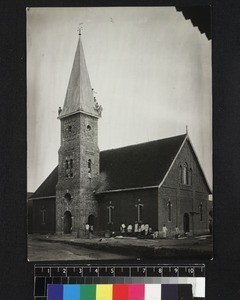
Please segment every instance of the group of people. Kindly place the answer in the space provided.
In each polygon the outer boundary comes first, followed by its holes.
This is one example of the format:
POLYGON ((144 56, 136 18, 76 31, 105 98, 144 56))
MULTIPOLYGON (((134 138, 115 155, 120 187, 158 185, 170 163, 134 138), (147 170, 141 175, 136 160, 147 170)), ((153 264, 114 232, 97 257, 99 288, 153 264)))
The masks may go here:
MULTIPOLYGON (((136 221, 134 225, 130 224, 127 226, 123 223, 121 224, 120 229, 120 233, 123 235, 133 235, 139 237, 151 237, 155 239, 159 237, 160 237, 159 231, 153 231, 151 227, 150 227, 148 223, 144 224, 143 222, 138 222, 136 221)), ((162 238, 166 238, 170 235, 172 234, 172 230, 170 230, 165 226, 167 225, 163 224, 162 231, 162 238)), ((177 238, 180 236, 180 232, 178 226, 176 226, 174 233, 174 237, 177 238)))
POLYGON ((162 232, 163 238, 167 238, 167 236, 173 237, 173 233, 175 238, 176 239, 180 237, 180 231, 178 227, 179 226, 176 226, 174 231, 171 230, 173 229, 168 230, 168 229, 165 224, 164 224, 162 228, 162 232))
POLYGON ((85 233, 86 237, 89 237, 87 238, 92 239, 93 235, 93 225, 91 225, 88 223, 86 223, 85 228, 85 233))
MULTIPOLYGON (((153 231, 151 227, 150 227, 148 223, 144 224, 143 222, 138 222, 136 220, 134 225, 130 224, 127 227, 123 222, 120 227, 120 231, 121 235, 131 236, 135 236, 140 238, 149 237, 156 239, 156 238, 160 237, 159 232, 160 231, 153 231)), ((85 234, 90 240, 93 236, 93 229, 94 229, 92 224, 86 223, 85 228, 85 234)), ((165 224, 163 224, 162 231, 162 238, 166 238, 173 233, 172 232, 172 231, 167 228, 165 224)), ((178 226, 176 226, 174 234, 175 238, 177 238, 180 236, 180 232, 178 226)))
POLYGON ((152 233, 152 229, 147 222, 145 225, 144 223, 140 222, 138 224, 137 220, 134 225, 130 224, 127 226, 123 223, 121 224, 120 229, 120 233, 123 235, 130 235, 143 236, 147 236, 152 233))

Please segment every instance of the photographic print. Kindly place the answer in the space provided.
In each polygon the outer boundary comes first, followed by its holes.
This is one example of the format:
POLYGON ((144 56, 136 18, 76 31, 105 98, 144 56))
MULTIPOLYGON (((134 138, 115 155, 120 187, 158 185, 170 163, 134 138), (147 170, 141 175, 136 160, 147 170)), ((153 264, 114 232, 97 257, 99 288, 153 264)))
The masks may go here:
POLYGON ((181 257, 212 258, 212 208, 213 204, 212 189, 212 92, 210 18, 210 7, 177 8, 173 7, 101 7, 95 8, 28 8, 27 13, 27 108, 28 238, 28 257, 29 261, 54 260, 93 260, 181 257))

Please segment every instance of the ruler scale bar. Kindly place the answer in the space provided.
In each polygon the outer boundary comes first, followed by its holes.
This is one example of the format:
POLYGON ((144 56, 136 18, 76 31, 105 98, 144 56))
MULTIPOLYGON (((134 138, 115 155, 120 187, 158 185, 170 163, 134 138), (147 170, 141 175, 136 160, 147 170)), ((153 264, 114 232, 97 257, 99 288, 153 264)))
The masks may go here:
POLYGON ((101 274, 108 273, 107 276, 112 276, 113 273, 116 276, 120 276, 124 275, 125 277, 134 276, 162 276, 197 277, 205 277, 205 265, 189 266, 133 266, 129 267, 123 266, 93 266, 89 267, 85 266, 61 266, 57 267, 53 266, 39 266, 35 265, 35 276, 41 277, 42 276, 47 277, 59 276, 63 277, 64 276, 68 277, 69 276, 99 276, 99 271, 101 274))
MULTIPOLYGON (((175 295, 182 293, 181 299, 187 299, 201 300, 205 299, 205 265, 136 265, 130 266, 108 265, 104 266, 70 265, 34 265, 34 300, 44 300, 59 299, 63 300, 74 299, 79 299, 81 292, 81 288, 85 289, 90 288, 95 286, 97 292, 96 297, 92 300, 101 300, 104 293, 107 295, 109 300, 118 300, 117 295, 117 291, 124 287, 129 289, 129 293, 125 300, 138 299, 147 300, 151 298, 153 300, 177 299, 175 295), (63 297, 51 298, 51 293, 61 293, 61 288, 63 288, 63 297), (193 299, 183 295, 191 294, 187 290, 187 286, 192 291, 193 299), (135 292, 136 296, 137 291, 139 291, 139 296, 132 297, 135 292), (160 293, 159 286, 162 286, 160 293), (143 297, 143 292, 146 295, 143 297)), ((81 297, 81 300, 89 299, 81 297)))

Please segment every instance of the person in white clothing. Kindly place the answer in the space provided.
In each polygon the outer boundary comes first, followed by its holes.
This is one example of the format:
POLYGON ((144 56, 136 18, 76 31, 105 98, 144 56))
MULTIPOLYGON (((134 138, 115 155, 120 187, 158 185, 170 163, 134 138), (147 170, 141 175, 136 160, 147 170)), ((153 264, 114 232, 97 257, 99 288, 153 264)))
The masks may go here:
POLYGON ((127 232, 130 233, 132 233, 133 228, 131 224, 129 224, 127 228, 127 232))
POLYGON ((145 224, 145 236, 147 236, 149 232, 149 224, 145 224))
POLYGON ((167 232, 168 230, 165 224, 164 224, 162 228, 163 234, 163 238, 166 238, 167 236, 167 232))
POLYGON ((86 223, 85 228, 85 233, 86 237, 89 237, 89 231, 90 227, 88 223, 86 223))
POLYGON ((123 235, 125 233, 125 229, 126 227, 124 223, 122 224, 121 225, 120 230, 123 235))
POLYGON ((138 228, 139 226, 137 221, 135 221, 134 229, 134 233, 137 234, 138 232, 138 228))

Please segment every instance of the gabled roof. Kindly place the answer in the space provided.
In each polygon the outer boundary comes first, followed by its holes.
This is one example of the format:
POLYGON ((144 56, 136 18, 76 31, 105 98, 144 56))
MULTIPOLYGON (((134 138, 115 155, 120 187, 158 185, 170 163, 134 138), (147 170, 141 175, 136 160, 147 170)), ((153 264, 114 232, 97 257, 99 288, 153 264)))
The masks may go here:
POLYGON ((190 148, 192 151, 193 155, 195 158, 196 164, 198 165, 200 173, 201 173, 203 180, 210 195, 211 193, 212 195, 212 191, 208 182, 205 175, 200 163, 200 162, 197 155, 195 151, 192 143, 188 135, 187 136, 187 140, 189 144, 190 148))
POLYGON ((87 68, 80 36, 79 38, 74 60, 72 68, 69 82, 63 108, 59 116, 60 118, 80 111, 98 117, 99 115, 96 106, 96 101, 94 101, 93 91, 91 85, 87 68))
MULTIPOLYGON (((196 154, 189 138, 187 134, 177 136, 129 146, 100 152, 100 173, 106 173, 107 183, 108 183, 106 188, 102 193, 110 191, 155 187, 159 187, 164 181, 173 164, 176 159, 177 155, 187 140, 198 165, 204 181, 209 192, 211 195, 211 190, 209 186, 196 154)), ((48 197, 51 198, 56 196, 56 187, 58 179, 58 168, 57 166, 29 199, 44 198, 48 197)))
POLYGON ((181 135, 154 141, 138 144, 116 149, 103 151, 100 154, 100 172, 106 172, 108 184, 107 190, 114 190, 145 187, 152 186, 158 186, 163 179, 180 148, 187 134, 183 135, 181 135))
POLYGON ((56 185, 58 181, 58 165, 46 179, 38 188, 29 199, 39 198, 48 197, 56 197, 56 185))

